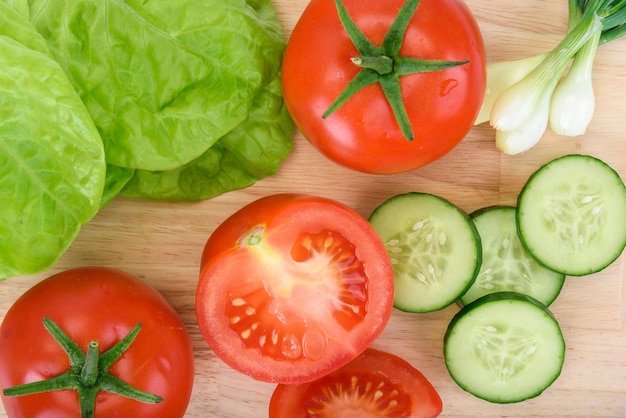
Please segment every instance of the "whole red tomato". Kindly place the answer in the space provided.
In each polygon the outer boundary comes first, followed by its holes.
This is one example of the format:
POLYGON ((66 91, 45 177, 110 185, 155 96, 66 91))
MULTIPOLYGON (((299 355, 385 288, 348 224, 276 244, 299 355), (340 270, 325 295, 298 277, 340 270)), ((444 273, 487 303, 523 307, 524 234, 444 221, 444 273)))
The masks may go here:
POLYGON ((442 401, 436 390, 423 374, 402 358, 384 351, 368 348, 364 353, 343 367, 313 382, 295 385, 278 385, 273 393, 269 406, 269 418, 298 418, 315 417, 322 418, 345 417, 392 417, 435 418, 442 412, 442 401))
POLYGON ((412 170, 437 160, 455 147, 469 133, 484 98, 486 77, 484 45, 478 25, 468 6, 461 0, 343 0, 311 0, 289 38, 282 68, 283 89, 286 104, 297 126, 312 145, 333 161, 349 168, 368 173, 387 174, 412 170), (365 87, 359 89, 328 116, 324 114, 353 81, 365 87), (338 12, 345 2, 344 18, 354 23, 353 28, 342 23, 338 12))
POLYGON ((363 352, 382 331, 389 320, 393 303, 393 271, 383 243, 366 220, 353 210, 342 204, 326 198, 296 194, 280 194, 262 198, 244 207, 223 222, 208 239, 202 257, 202 268, 197 290, 196 307, 200 330, 216 355, 233 368, 258 380, 285 383, 298 383, 315 379, 345 364, 363 352))
POLYGON ((89 350, 90 345, 97 348, 98 366, 112 362, 105 373, 98 369, 95 384, 106 386, 101 390, 95 390, 91 387, 81 388, 86 397, 95 396, 92 400, 79 404, 78 390, 59 390, 19 396, 1 396, 8 417, 79 417, 84 416, 107 417, 141 417, 168 418, 183 417, 189 403, 194 377, 194 360, 191 342, 184 325, 177 313, 157 291, 136 277, 115 269, 96 267, 85 267, 64 271, 43 280, 23 294, 9 309, 0 327, 0 383, 2 389, 33 382, 41 382, 63 375, 76 378, 84 368, 70 363, 69 356, 62 346, 44 326, 44 317, 47 326, 55 325, 69 338, 72 358, 80 360, 89 350), (144 394, 149 399, 156 396, 155 404, 120 396, 111 385, 127 385, 144 394), (119 342, 134 332, 138 333, 119 357, 109 357, 114 348, 120 348, 119 342))

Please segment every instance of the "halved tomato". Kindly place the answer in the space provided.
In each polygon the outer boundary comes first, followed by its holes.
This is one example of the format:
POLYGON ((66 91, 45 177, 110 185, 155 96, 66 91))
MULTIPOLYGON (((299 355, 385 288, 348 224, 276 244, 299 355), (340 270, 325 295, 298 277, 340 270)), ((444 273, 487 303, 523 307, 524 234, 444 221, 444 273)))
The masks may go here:
POLYGON ((277 385, 270 401, 269 410, 269 418, 294 418, 315 417, 320 418, 343 417, 394 417, 429 418, 438 416, 442 410, 442 401, 436 390, 423 374, 402 358, 384 351, 369 348, 361 355, 345 366, 313 382, 295 385, 277 385))
POLYGON ((197 290, 196 302, 198 322, 203 335, 217 356, 233 368, 258 380, 283 383, 298 383, 314 380, 344 365, 362 353, 380 334, 389 320, 393 301, 393 271, 383 243, 366 219, 350 208, 331 199, 299 194, 280 194, 259 199, 238 211, 220 225, 208 239, 202 257, 202 267, 197 290))

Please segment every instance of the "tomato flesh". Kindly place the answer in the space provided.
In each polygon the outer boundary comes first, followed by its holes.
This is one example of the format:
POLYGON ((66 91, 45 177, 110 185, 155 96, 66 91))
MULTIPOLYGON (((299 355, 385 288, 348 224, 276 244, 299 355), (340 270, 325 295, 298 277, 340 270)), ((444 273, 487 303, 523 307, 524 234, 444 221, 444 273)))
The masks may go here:
POLYGON ((198 320, 204 337, 217 355, 233 368, 260 380, 289 383, 310 381, 346 363, 358 355, 381 333, 391 314, 393 291, 393 277, 390 262, 378 237, 364 218, 342 204, 323 198, 301 195, 275 195, 258 200, 235 214, 214 231, 206 244, 196 300, 198 320), (241 224, 250 226, 246 231, 241 231, 241 224), (231 242, 230 247, 224 247, 223 242, 231 242))
POLYGON ((321 299, 325 302, 324 310, 331 312, 335 322, 348 332, 364 320, 366 315, 367 289, 367 278, 364 272, 363 264, 354 254, 355 249, 346 239, 330 231, 322 231, 315 234, 300 234, 290 254, 295 264, 283 270, 282 260, 274 260, 273 271, 276 275, 267 277, 265 281, 257 282, 259 286, 248 289, 244 292, 233 292, 228 295, 230 303, 226 305, 226 313, 232 330, 241 336, 245 348, 255 348, 264 355, 275 358, 294 359, 299 357, 318 358, 322 356, 325 342, 324 333, 312 324, 307 324, 306 319, 298 315, 286 324, 273 314, 280 312, 285 313, 290 311, 290 305, 296 301, 297 305, 308 310, 320 309, 320 306, 309 306, 309 301, 321 299), (318 277, 331 277, 332 281, 322 282, 318 277), (277 276, 281 282, 274 281, 277 276), (284 283, 285 276, 290 278, 284 283), (270 294, 268 287, 274 290, 270 294))
POLYGON ((424 375, 403 359, 384 351, 368 348, 364 353, 345 366, 313 382, 296 385, 278 385, 273 393, 269 407, 269 418, 292 418, 315 417, 319 418, 344 417, 436 417, 442 412, 442 402, 436 390, 424 375))

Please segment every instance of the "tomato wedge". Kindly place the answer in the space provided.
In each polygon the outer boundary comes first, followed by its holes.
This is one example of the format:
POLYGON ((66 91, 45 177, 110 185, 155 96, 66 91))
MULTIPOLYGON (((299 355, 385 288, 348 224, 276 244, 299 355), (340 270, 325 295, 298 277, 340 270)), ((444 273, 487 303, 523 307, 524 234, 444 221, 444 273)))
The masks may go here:
POLYGON ((438 416, 442 410, 442 401, 436 390, 423 374, 402 358, 384 351, 368 348, 364 353, 345 366, 313 382, 296 385, 277 385, 270 401, 269 410, 269 418, 286 418, 315 417, 319 418, 342 417, 398 417, 425 418, 438 416))
POLYGON ((393 299, 393 271, 384 246, 377 234, 363 217, 347 206, 326 198, 297 194, 279 194, 262 198, 241 209, 221 224, 208 239, 204 249, 196 299, 197 315, 201 332, 216 355, 233 368, 258 380, 281 383, 299 383, 314 380, 344 365, 362 353, 383 330, 391 314, 393 299))

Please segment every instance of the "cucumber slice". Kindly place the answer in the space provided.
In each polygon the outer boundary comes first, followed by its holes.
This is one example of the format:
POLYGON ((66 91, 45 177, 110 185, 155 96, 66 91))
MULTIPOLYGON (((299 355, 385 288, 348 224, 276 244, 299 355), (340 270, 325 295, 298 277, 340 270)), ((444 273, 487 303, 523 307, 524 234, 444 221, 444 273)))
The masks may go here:
POLYGON ((529 296, 513 292, 500 292, 484 296, 462 308, 451 321, 444 337, 444 356, 446 366, 451 377, 461 388, 479 398, 495 403, 515 403, 538 396, 554 382, 560 374, 563 366, 565 354, 565 344, 561 330, 557 321, 543 304, 529 296))
POLYGON ((470 215, 474 222, 481 237, 482 245, 482 264, 476 280, 464 295, 459 300, 464 306, 486 294, 504 291, 513 291, 531 296, 548 306, 554 301, 562 289, 565 279, 565 275, 546 268, 539 264, 525 249, 518 236, 516 218, 516 208, 509 206, 498 206, 481 209, 470 215))
POLYGON ((427 193, 410 192, 392 197, 375 209, 369 219, 371 224, 384 242, 391 259, 394 271, 395 289, 394 306, 398 309, 410 312, 429 312, 441 309, 455 302, 472 284, 479 270, 481 262, 481 248, 480 237, 472 220, 456 206, 443 198, 427 193))
POLYGON ((626 188, 618 173, 601 160, 587 155, 571 154, 556 159, 541 167, 531 176, 518 197, 518 205, 517 220, 520 238, 529 252, 543 265, 555 271, 572 276, 581 276, 603 270, 620 256, 626 244, 626 188))

